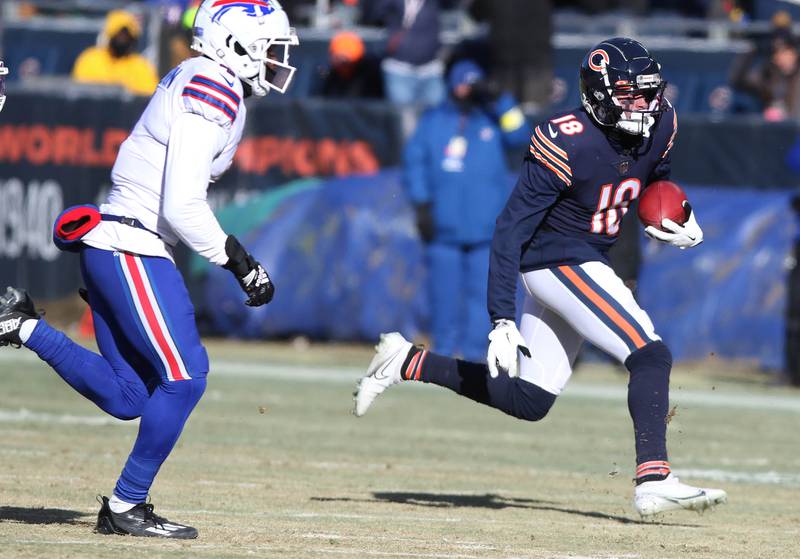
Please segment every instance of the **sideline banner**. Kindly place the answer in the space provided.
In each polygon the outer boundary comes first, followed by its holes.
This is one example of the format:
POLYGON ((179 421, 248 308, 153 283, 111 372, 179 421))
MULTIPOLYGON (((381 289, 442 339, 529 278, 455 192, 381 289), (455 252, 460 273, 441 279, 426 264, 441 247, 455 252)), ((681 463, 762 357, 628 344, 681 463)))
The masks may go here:
MULTIPOLYGON (((0 119, 0 285, 19 285, 28 288, 34 296, 49 299, 74 293, 80 282, 77 258, 73 255, 61 255, 50 241, 52 220, 69 205, 100 202, 110 186, 110 173, 118 150, 147 103, 146 98, 93 98, 24 93, 12 94, 0 119)), ((402 142, 400 119, 391 107, 380 103, 351 103, 320 100, 294 100, 272 96, 248 103, 247 127, 232 167, 209 191, 210 203, 215 207, 296 178, 371 174, 398 163, 402 142)))

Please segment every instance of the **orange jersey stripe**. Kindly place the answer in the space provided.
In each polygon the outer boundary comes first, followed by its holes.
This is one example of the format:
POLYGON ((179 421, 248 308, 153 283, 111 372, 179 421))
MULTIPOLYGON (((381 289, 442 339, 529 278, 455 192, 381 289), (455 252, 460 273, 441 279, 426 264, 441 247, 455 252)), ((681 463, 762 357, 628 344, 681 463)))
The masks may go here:
POLYGON ((551 164, 542 156, 535 150, 533 146, 530 146, 529 150, 532 155, 543 164, 547 167, 559 178, 568 186, 571 186, 571 181, 564 174, 551 164))
POLYGON ((637 349, 643 348, 646 344, 634 327, 626 320, 604 299, 581 279, 572 269, 567 266, 560 266, 559 269, 568 279, 596 305, 619 327, 627 334, 634 343, 637 349))
POLYGON ((677 112, 673 107, 673 131, 671 135, 667 146, 663 154, 662 153, 662 158, 666 156, 672 148, 677 132, 678 125, 677 118, 677 112))
POLYGON ((535 134, 549 147, 558 155, 562 157, 566 161, 568 161, 568 154, 562 149, 548 139, 540 129, 538 126, 535 129, 535 134))
POLYGON ((535 136, 531 138, 532 143, 535 147, 540 153, 542 155, 550 160, 550 162, 561 168, 568 176, 572 177, 571 168, 560 160, 555 157, 543 146, 538 142, 535 136))

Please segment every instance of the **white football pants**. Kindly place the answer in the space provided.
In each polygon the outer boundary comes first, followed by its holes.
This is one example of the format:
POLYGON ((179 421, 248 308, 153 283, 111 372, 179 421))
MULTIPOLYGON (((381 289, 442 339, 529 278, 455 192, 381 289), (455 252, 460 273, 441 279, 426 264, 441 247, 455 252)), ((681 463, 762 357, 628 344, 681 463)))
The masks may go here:
POLYGON ((660 338, 655 333, 653 324, 646 312, 639 307, 632 293, 610 267, 600 262, 589 262, 576 266, 563 266, 524 273, 522 279, 527 292, 519 330, 531 352, 531 359, 519 354, 520 377, 556 395, 560 394, 572 374, 572 366, 583 341, 587 340, 623 363, 631 353, 660 338))

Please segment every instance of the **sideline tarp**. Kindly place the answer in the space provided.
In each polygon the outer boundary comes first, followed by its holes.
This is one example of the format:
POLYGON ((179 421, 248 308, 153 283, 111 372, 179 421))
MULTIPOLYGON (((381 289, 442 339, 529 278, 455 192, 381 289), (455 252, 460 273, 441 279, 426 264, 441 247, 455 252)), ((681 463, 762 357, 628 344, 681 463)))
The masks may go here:
POLYGON ((790 194, 781 192, 730 190, 722 188, 686 188, 687 193, 705 233, 705 242, 698 247, 683 251, 653 242, 644 244, 644 263, 639 283, 640 303, 653 319, 657 331, 671 349, 676 360, 702 359, 714 354, 721 357, 749 359, 767 368, 781 368, 783 360, 787 271, 785 265, 795 232, 795 218, 789 203, 790 194))
MULTIPOLYGON (((417 334, 425 304, 425 270, 422 247, 418 239, 411 209, 400 184, 399 172, 387 172, 376 175, 289 186, 292 192, 283 196, 282 201, 261 224, 240 237, 243 244, 265 265, 275 282, 276 294, 274 301, 265 307, 251 309, 243 305, 244 295, 227 270, 215 268, 210 271, 206 287, 206 307, 216 311, 210 313, 216 330, 222 334, 248 338, 259 338, 300 334, 315 338, 345 340, 374 340, 383 331, 399 330, 412 337, 417 334)), ((251 208, 270 204, 258 197, 244 205, 227 209, 222 215, 223 224, 252 214, 251 208)))

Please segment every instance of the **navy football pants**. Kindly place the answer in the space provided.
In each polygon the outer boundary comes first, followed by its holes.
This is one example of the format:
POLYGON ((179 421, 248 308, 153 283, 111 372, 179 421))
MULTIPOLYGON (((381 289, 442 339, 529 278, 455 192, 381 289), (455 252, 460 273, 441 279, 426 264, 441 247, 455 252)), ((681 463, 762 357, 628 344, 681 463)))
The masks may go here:
POLYGON ((197 333, 193 308, 182 278, 172 262, 164 258, 140 256, 85 247, 81 253, 81 269, 88 292, 100 355, 83 348, 41 320, 25 345, 39 355, 72 387, 110 415, 125 420, 140 418, 139 432, 135 444, 114 490, 117 497, 132 503, 143 502, 161 465, 172 450, 187 419, 205 390, 209 359, 197 333))

